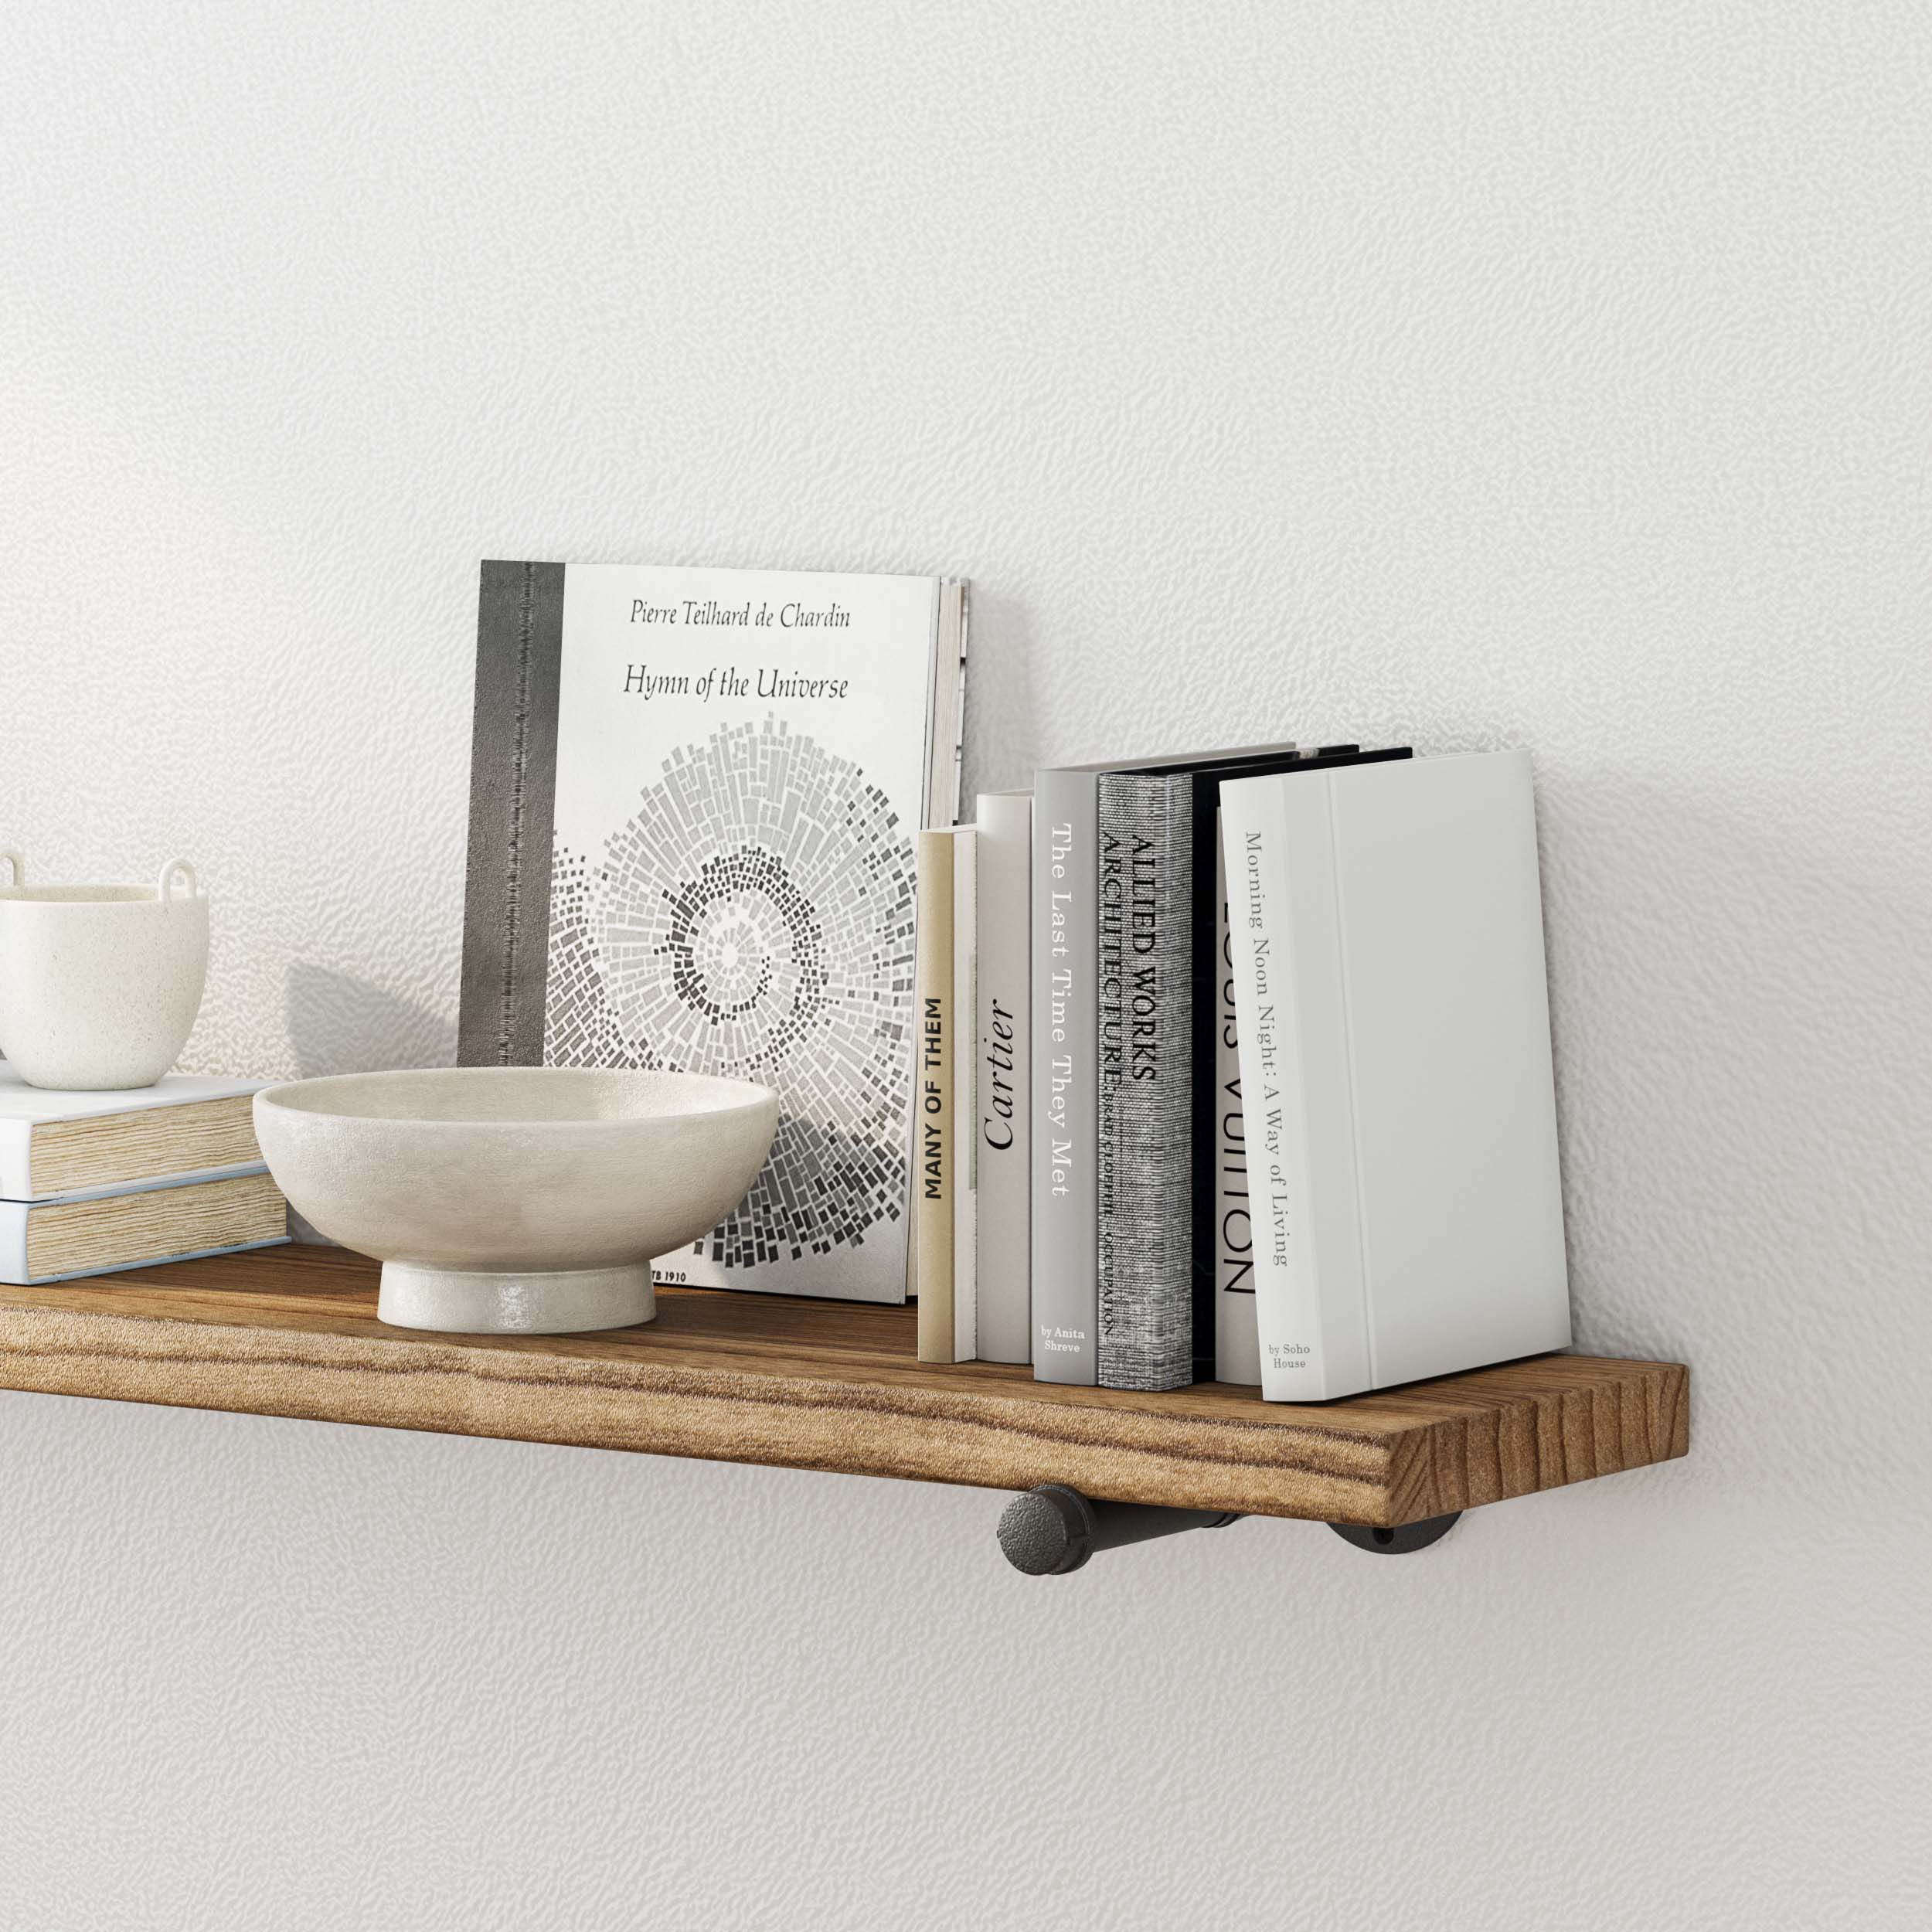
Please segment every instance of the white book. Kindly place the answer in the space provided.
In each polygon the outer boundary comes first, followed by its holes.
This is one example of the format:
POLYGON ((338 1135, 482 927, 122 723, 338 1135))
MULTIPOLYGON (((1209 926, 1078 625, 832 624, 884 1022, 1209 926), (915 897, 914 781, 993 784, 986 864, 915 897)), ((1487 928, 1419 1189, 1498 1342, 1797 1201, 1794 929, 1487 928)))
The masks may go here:
POLYGON ((1228 781, 1221 790, 1264 1394, 1270 1400, 1323 1400, 1568 1346, 1570 1324, 1531 774, 1527 754, 1512 752, 1421 760, 1228 781))
POLYGON ((114 1273, 172 1261, 283 1243, 287 1240, 287 1204, 265 1168, 249 1173, 76 1199, 29 1202, 0 1200, 0 1283, 24 1285, 114 1273))
POLYGON ((913 1157, 916 1196, 913 1235, 917 1287, 917 1355, 921 1362, 950 1363, 957 1359, 954 1305, 955 1117, 953 1096, 956 1018, 954 1009, 953 873, 956 839, 951 829, 929 828, 919 834, 917 866, 917 954, 915 968, 914 1072, 917 1128, 913 1157))
POLYGON ((0 1200, 41 1202, 78 1200, 264 1172, 253 1132, 250 1099, 265 1083, 257 1080, 170 1074, 145 1089, 70 1092, 31 1087, 0 1060, 0 1200))
POLYGON ((492 561, 481 571, 460 1056, 464 1063, 662 1068, 746 1078, 775 1088, 781 1109, 772 1153, 743 1199, 714 1230, 656 1266, 661 1281, 879 1301, 902 1301, 911 1268, 915 838, 955 818, 967 598, 963 583, 930 577, 492 561))
POLYGON ((1032 801, 1031 793, 980 794, 976 808, 977 930, 974 1055, 978 1091, 973 1145, 978 1236, 976 1306, 978 1359, 1022 1365, 1031 1360, 1031 952, 1032 801))
POLYGON ((953 954, 952 1022, 954 1029, 953 1159, 954 1362, 978 1359, 976 1179, 978 1056, 973 1050, 971 1029, 976 1008, 975 986, 977 832, 972 825, 954 828, 953 866, 953 954))

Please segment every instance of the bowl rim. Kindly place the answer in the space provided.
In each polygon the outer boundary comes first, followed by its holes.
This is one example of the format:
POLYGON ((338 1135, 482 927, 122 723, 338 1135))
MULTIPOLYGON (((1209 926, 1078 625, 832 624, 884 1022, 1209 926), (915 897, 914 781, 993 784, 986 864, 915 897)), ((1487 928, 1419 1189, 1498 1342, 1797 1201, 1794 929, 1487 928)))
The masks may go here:
POLYGON ((311 1077, 277 1083, 257 1090, 253 1104, 313 1118, 432 1129, 463 1130, 565 1127, 659 1125, 677 1120, 717 1119, 777 1105, 780 1097, 774 1087, 723 1075, 700 1074, 672 1070, 485 1066, 372 1070, 311 1077), (586 1116, 578 1118, 538 1116, 458 1118, 346 1112, 308 1107, 282 1097, 297 1090, 312 1090, 360 1082, 386 1083, 429 1076, 489 1078, 506 1073, 539 1076, 575 1075, 623 1080, 635 1076, 679 1082, 693 1081, 736 1090, 743 1096, 683 1114, 650 1116, 586 1116))

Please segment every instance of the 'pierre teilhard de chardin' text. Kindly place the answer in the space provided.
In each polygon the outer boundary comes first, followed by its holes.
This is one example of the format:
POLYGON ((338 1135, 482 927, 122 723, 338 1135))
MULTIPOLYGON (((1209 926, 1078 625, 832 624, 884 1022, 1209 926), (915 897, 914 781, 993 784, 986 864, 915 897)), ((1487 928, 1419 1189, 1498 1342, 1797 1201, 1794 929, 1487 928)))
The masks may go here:
MULTIPOLYGON (((700 702, 738 698, 845 699, 850 692, 849 678, 801 676, 767 665, 747 671, 734 664, 716 666, 700 675, 654 672, 648 662, 626 665, 624 694, 650 699, 677 696, 696 698, 700 702)), ((721 605, 715 600, 682 600, 661 606, 637 598, 632 601, 629 621, 635 624, 791 631, 851 628, 851 612, 835 601, 821 609, 793 600, 774 608, 770 603, 721 605)))
POLYGON ((722 606, 714 600, 682 600, 667 605, 653 605, 641 598, 633 600, 629 621, 631 624, 682 625, 687 628, 775 628, 784 629, 851 628, 851 613, 835 600, 821 610, 795 600, 783 603, 774 616, 772 605, 766 600, 755 611, 750 602, 735 606, 722 606))

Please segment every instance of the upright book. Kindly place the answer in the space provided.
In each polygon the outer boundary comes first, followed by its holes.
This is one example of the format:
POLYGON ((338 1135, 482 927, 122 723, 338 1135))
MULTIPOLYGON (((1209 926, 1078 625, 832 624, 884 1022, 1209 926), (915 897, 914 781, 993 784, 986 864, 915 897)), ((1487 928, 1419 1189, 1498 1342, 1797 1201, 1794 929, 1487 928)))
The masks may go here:
POLYGON ((1183 1387, 1195 1379, 1192 1294, 1192 960, 1190 889, 1192 867, 1192 782, 1190 774, 1107 772, 1098 778, 1099 886, 1098 1197, 1097 1379, 1102 1387, 1155 1391, 1183 1387))
POLYGON ((272 1178, 260 1167, 238 1175, 36 1202, 0 1200, 0 1283, 27 1284, 107 1274, 164 1262, 283 1243, 287 1240, 287 1206, 272 1178))
POLYGON ((180 1185, 190 1181, 230 1179, 265 1171, 253 1128, 253 1096, 264 1082, 170 1074, 146 1089, 63 1092, 31 1087, 0 1060, 0 1199, 22 1202, 66 1201, 180 1185))
POLYGON ((1034 796, 1032 1052, 1032 1361, 1036 1380, 1093 1386, 1097 1379, 1100 1187, 1099 781, 1104 771, 1179 771, 1294 750, 1279 745, 1147 760, 1039 769, 1034 796))
POLYGON ((663 1280, 888 1302, 906 1293, 913 1068, 914 836, 956 816, 966 611, 965 586, 946 579, 626 566, 488 562, 481 572, 460 1056, 463 1063, 663 1068, 739 1076, 775 1087, 782 1111, 771 1157, 740 1209, 689 1251, 659 1260, 663 1280))
POLYGON ((1528 757, 1502 752, 1233 779, 1221 787, 1263 1391, 1270 1400, 1323 1400, 1568 1345, 1570 1329, 1535 826, 1528 757))
POLYGON ((954 1361, 968 1362, 979 1359, 978 1304, 978 1137, 975 1130, 978 1101, 978 1060, 973 1046, 977 1000, 978 827, 971 824, 952 828, 952 975, 951 992, 954 1101, 950 1152, 952 1156, 954 1361))
POLYGON ((913 1219, 917 1293, 917 1355, 922 1362, 950 1363, 960 1360, 955 1294, 957 1099, 954 1068, 957 1009, 954 930, 956 834, 950 830, 927 829, 917 841, 918 933, 915 981, 917 1022, 914 1068, 913 1219))
POLYGON ((1031 1359, 1030 961, 1032 800, 1029 793, 980 794, 975 813, 977 927, 975 963, 977 1043, 973 1158, 976 1184, 976 1332, 979 1359, 1024 1364, 1031 1359))
POLYGON ((1266 754, 1233 765, 1209 765, 1191 772, 1194 853, 1192 895, 1195 960, 1193 1032, 1194 1117, 1192 1132, 1194 1372, 1196 1378, 1254 1386, 1261 1379, 1253 1303, 1253 1234, 1241 1103, 1226 900, 1219 845, 1221 787, 1232 777, 1281 774, 1302 776, 1342 765, 1404 760, 1413 756, 1408 747, 1370 749, 1337 743, 1266 754))

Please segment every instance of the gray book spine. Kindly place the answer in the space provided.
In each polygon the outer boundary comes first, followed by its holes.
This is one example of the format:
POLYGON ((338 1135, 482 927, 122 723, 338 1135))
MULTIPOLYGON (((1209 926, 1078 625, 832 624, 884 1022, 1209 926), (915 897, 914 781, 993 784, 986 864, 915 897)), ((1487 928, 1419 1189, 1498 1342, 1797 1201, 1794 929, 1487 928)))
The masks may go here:
POLYGON ((1100 1386, 1159 1391, 1188 1386, 1194 1379, 1193 1282, 1193 788, 1190 776, 1106 773, 1097 783, 1098 945, 1097 1378, 1100 1386))
POLYGON ((1035 793, 1032 1029, 1033 1054, 1032 1359, 1036 1380, 1092 1386, 1097 1379, 1096 872, 1097 842, 1096 779, 1092 772, 1046 768, 1038 772, 1035 793))

